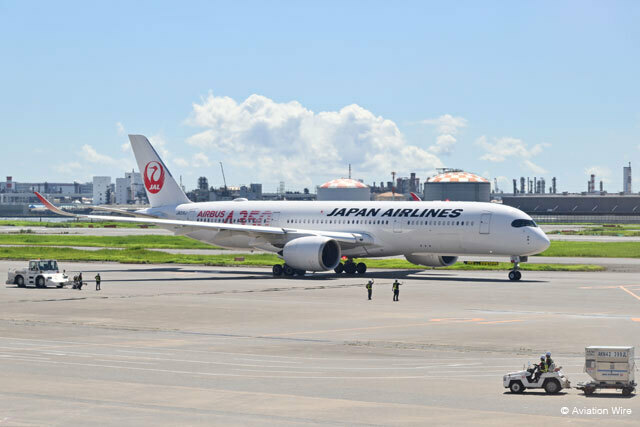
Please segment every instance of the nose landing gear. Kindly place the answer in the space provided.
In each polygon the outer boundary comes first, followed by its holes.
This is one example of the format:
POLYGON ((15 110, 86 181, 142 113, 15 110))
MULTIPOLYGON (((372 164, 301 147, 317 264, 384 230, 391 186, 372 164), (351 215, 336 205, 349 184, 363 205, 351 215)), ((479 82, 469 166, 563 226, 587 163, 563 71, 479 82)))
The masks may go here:
POLYGON ((508 275, 510 281, 517 281, 521 279, 521 272, 517 270, 511 270, 508 275))
POLYGON ((508 277, 510 281, 518 281, 521 279, 522 275, 520 271, 519 270, 519 263, 522 262, 526 262, 528 258, 526 257, 516 256, 512 256, 511 259, 512 264, 513 262, 513 267, 511 271, 509 272, 508 277))

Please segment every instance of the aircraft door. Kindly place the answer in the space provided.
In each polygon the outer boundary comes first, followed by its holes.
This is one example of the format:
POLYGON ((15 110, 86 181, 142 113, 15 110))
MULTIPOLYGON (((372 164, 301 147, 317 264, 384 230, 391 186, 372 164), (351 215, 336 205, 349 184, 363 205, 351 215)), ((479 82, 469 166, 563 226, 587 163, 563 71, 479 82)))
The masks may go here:
POLYGON ((482 234, 490 234, 491 213, 483 213, 485 214, 481 214, 480 222, 480 226, 479 233, 482 234))
POLYGON ((401 233, 402 231, 402 221, 399 219, 394 219, 393 225, 393 229, 394 233, 401 233))

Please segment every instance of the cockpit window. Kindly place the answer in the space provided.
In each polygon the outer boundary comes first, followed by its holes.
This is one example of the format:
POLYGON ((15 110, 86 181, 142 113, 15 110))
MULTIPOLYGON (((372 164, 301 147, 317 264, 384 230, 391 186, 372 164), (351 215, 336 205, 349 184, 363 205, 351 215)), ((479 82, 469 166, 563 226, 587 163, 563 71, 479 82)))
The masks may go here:
POLYGON ((523 219, 515 219, 511 224, 512 227, 520 228, 521 227, 528 227, 526 226, 533 227, 537 227, 537 225, 533 220, 523 219))

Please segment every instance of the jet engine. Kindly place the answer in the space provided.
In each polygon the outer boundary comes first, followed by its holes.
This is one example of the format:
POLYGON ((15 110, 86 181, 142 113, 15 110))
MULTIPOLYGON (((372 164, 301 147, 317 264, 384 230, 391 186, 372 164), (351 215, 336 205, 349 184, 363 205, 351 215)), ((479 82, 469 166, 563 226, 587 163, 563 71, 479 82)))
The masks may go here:
POLYGON ((324 271, 334 269, 340 261, 341 257, 341 249, 339 243, 335 240, 327 237, 317 236, 308 236, 294 239, 286 244, 283 249, 282 255, 287 265, 299 270, 318 271, 324 271))
POLYGON ((457 261, 458 257, 456 256, 443 256, 435 254, 405 254, 405 258, 410 262, 414 264, 427 266, 432 267, 444 267, 453 265, 457 261))

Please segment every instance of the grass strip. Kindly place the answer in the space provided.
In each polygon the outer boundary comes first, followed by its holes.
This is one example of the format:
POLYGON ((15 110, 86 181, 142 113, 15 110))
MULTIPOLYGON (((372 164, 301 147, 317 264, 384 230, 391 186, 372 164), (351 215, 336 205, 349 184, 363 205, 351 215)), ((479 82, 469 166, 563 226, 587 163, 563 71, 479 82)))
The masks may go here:
POLYGON ((76 246, 93 247, 116 248, 141 248, 145 249, 149 248, 162 249, 222 249, 217 247, 182 236, 151 235, 131 236, 101 236, 79 235, 58 235, 36 234, 0 234, 0 244, 9 245, 48 246, 76 246))
POLYGON ((278 262, 277 256, 270 254, 255 254, 245 255, 245 261, 233 261, 239 255, 192 255, 174 254, 138 248, 116 249, 102 249, 94 251, 88 251, 70 248, 60 248, 29 246, 22 247, 0 247, 0 259, 56 259, 60 261, 100 261, 139 264, 179 263, 184 264, 219 265, 271 265, 278 262))
MULTIPOLYGON (((102 228, 106 227, 127 228, 140 228, 140 224, 132 223, 126 223, 115 221, 78 221, 72 220, 60 222, 29 220, 0 220, 0 226, 31 227, 63 228, 102 228)), ((156 228, 156 226, 144 224, 144 228, 156 228)))
MULTIPOLYGON (((0 244, 11 245, 40 246, 75 246, 117 248, 142 249, 218 249, 219 248, 182 236, 145 235, 141 236, 91 236, 23 234, 1 234, 0 239, 0 244)), ((558 257, 604 257, 627 258, 640 258, 640 242, 585 242, 563 241, 552 241, 550 247, 544 252, 537 256, 558 257)), ((387 261, 397 261, 408 262, 403 260, 389 260, 387 261)), ((380 262, 388 260, 375 260, 373 261, 380 262)))
POLYGON ((638 228, 634 229, 630 228, 608 228, 596 227, 580 230, 557 230, 548 232, 547 234, 554 235, 570 235, 593 236, 611 236, 634 237, 640 236, 640 229, 638 228))
POLYGON ((564 241, 551 241, 550 247, 542 253, 535 256, 556 257, 600 257, 623 258, 640 258, 640 242, 586 242, 564 241))
MULTIPOLYGON (((273 254, 188 255, 172 254, 144 249, 103 249, 95 251, 86 251, 74 249, 62 249, 58 248, 25 246, 26 247, 0 247, 0 259, 16 259, 20 260, 37 259, 56 259, 60 261, 100 261, 136 264, 193 264, 215 266, 270 266, 283 261, 273 254), (240 257, 245 259, 241 261, 235 261, 240 257)), ((536 264, 522 264, 522 269, 532 271, 603 271, 603 267, 595 265, 536 264)), ((356 261, 366 261, 369 268, 402 269, 425 269, 426 267, 414 265, 405 260, 399 259, 369 259, 356 261)), ((495 265, 466 265, 460 262, 444 269, 475 270, 511 270, 511 264, 506 262, 495 265)))

